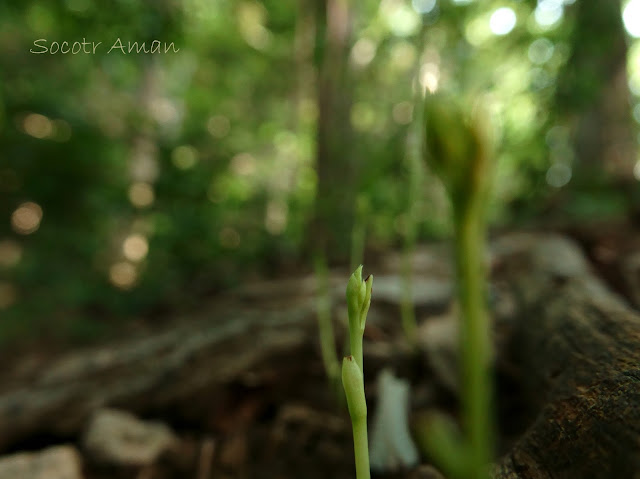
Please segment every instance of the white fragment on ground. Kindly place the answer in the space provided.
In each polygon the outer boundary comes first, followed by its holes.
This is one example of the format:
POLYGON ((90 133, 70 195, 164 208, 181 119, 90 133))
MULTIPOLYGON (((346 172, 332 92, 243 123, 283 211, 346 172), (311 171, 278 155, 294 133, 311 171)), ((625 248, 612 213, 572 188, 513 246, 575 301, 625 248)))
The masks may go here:
POLYGON ((0 479, 83 479, 82 471, 81 458, 78 452, 73 446, 62 445, 49 448, 39 452, 31 453, 21 453, 13 454, 8 456, 0 457, 0 479))
POLYGON ((123 466, 145 466, 153 464, 161 454, 169 450, 177 442, 177 438, 169 428, 163 423, 142 421, 131 414, 126 412, 112 409, 103 409, 96 412, 89 423, 83 442, 84 449, 95 461, 123 466))
POLYGON ((391 471, 416 465, 419 458, 418 451, 411 437, 409 429, 409 408, 410 386, 406 380, 396 378, 390 370, 386 369, 378 375, 378 405, 374 415, 370 448, 370 461, 372 469, 379 471, 391 471))

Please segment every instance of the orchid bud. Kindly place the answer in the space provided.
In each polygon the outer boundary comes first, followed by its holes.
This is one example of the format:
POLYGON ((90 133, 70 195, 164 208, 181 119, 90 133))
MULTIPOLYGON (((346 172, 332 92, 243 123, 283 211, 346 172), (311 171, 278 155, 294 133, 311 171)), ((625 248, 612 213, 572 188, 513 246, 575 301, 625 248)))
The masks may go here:
POLYGON ((456 97, 440 94, 436 94, 426 97, 424 112, 424 157, 426 162, 443 182, 454 205, 460 207, 466 207, 472 199, 487 192, 491 171, 490 161, 492 157, 493 141, 489 115, 479 106, 472 111, 467 111, 456 97))

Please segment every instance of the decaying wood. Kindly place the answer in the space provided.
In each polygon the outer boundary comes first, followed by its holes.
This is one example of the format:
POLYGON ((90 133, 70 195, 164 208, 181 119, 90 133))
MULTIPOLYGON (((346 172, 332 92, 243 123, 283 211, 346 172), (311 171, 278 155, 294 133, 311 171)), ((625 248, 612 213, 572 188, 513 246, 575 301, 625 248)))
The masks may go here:
MULTIPOLYGON (((507 236, 493 243, 492 254, 494 314, 496 318, 496 362, 501 372, 507 371, 519 385, 531 418, 524 432, 496 466, 495 479, 632 478, 640 468, 640 315, 604 286, 592 272, 576 246, 558 236, 524 234, 507 236)), ((69 354, 34 372, 26 370, 0 388, 0 452, 25 439, 39 434, 78 435, 90 414, 100 406, 114 406, 145 414, 183 404, 196 404, 199 394, 210 398, 232 381, 253 381, 280 366, 294 363, 301 368, 309 367, 302 357, 320 365, 316 336, 314 278, 246 288, 225 303, 215 303, 207 309, 211 317, 190 320, 160 332, 110 345, 69 354)), ((451 270, 445 253, 438 249, 421 251, 413 270, 422 278, 413 285, 420 293, 414 296, 420 311, 443 309, 451 297, 451 270)), ((378 275, 371 312, 369 334, 388 334, 389 307, 402 300, 395 280, 399 268, 386 277, 378 275)), ((332 276, 332 296, 338 317, 343 315, 345 270, 332 276)), ((369 342, 364 351, 382 350, 385 342, 369 342)), ((387 272, 395 270, 387 260, 379 262, 387 272)), ((390 317, 399 331, 398 317, 390 317)), ((367 367, 373 376, 378 366, 367 367)))
POLYGON ((531 244, 527 254, 504 255, 497 273, 506 289, 517 296, 518 306, 510 319, 508 314, 500 320, 509 331, 502 346, 500 361, 516 368, 524 398, 529 398, 529 409, 536 414, 531 424, 512 449, 499 463, 495 475, 495 479, 635 478, 640 470, 640 315, 607 289, 591 272, 571 244, 559 238, 549 238, 531 244))
POLYGON ((79 433, 91 412, 102 406, 116 406, 139 412, 165 407, 182 400, 197 398, 200 392, 243 376, 259 368, 264 361, 283 352, 293 352, 309 341, 309 330, 313 325, 311 304, 296 304, 287 310, 237 311, 227 317, 225 311, 219 311, 215 318, 198 320, 160 333, 114 345, 87 350, 65 356, 34 375, 8 390, 0 392, 0 451, 16 442, 37 434, 68 436, 79 433))

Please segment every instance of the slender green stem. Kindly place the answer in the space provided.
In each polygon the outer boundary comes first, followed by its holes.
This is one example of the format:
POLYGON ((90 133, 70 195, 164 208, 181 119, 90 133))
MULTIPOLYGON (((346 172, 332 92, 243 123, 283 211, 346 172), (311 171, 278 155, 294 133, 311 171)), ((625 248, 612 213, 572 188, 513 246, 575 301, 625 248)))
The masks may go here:
POLYGON ((354 358, 363 375, 364 375, 363 362, 363 336, 360 334, 350 334, 350 353, 354 358))
POLYGON ((326 262, 320 254, 317 254, 314 259, 314 263, 317 283, 317 316, 322 360, 327 376, 332 388, 337 388, 340 381, 340 363, 336 352, 334 334, 331 318, 331 298, 329 293, 328 278, 328 272, 326 262))
POLYGON ((357 479, 370 479, 369 455, 368 448, 367 415, 353 419, 352 418, 352 423, 354 442, 354 447, 356 471, 356 475, 357 479))
POLYGON ((455 208, 455 240, 457 273, 462 320, 460 349, 462 354, 463 396, 463 418, 470 450, 470 469, 468 477, 474 479, 487 479, 487 467, 491 458, 493 433, 492 428, 490 359, 491 355, 490 327, 485 302, 485 279, 484 264, 485 239, 483 201, 468 201, 466 208, 455 208))

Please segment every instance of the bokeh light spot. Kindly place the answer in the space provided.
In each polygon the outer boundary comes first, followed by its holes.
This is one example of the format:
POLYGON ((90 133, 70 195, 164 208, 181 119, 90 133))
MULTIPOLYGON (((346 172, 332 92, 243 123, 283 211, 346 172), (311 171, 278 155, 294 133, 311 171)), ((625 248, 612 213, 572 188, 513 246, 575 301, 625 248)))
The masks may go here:
POLYGON ((640 38, 640 0, 631 0, 625 6, 622 14, 624 26, 629 35, 635 38, 640 38))
POLYGON ((137 272, 135 267, 131 263, 122 261, 124 262, 119 262, 112 265, 109 271, 109 278, 112 284, 120 289, 127 290, 134 286, 137 279, 137 272))
POLYGON ((413 116, 413 106, 409 101, 406 101, 395 104, 392 111, 392 116, 394 120, 397 124, 404 125, 411 123, 413 116))
POLYGON ((564 9, 562 0, 539 0, 536 8, 534 11, 534 17, 537 24, 542 27, 547 28, 555 26, 562 18, 564 9))
POLYGON ((150 184, 143 182, 138 182, 132 184, 129 189, 128 194, 129 200, 135 207, 140 208, 145 208, 153 204, 155 197, 153 188, 150 184))
POLYGON ((417 13, 423 14, 427 14, 431 12, 435 8, 436 4, 436 0, 412 0, 412 5, 414 9, 417 13))
POLYGON ((33 233, 39 228, 43 213, 42 208, 37 204, 33 202, 27 202, 20 205, 12 214, 11 219, 12 228, 16 233, 25 235, 33 233))
POLYGON ((490 17, 490 28, 493 34, 501 36, 510 33, 516 25, 517 20, 515 12, 510 7, 498 8, 490 17))
POLYGON ((288 208, 286 202, 279 200, 270 200, 267 205, 265 219, 265 227, 268 232, 273 235, 278 235, 284 232, 287 224, 288 208))
POLYGON ((423 89, 423 91, 427 90, 431 93, 435 93, 439 86, 440 72, 439 67, 436 63, 429 62, 422 65, 420 69, 419 78, 420 83, 423 89))
POLYGON ((239 153, 232 158, 230 163, 230 167, 231 171, 237 175, 242 176, 249 176, 256 172, 256 160, 251 154, 247 153, 239 153))
POLYGON ((351 123, 357 131, 368 131, 372 129, 376 120, 376 115, 375 111, 371 105, 365 102, 356 102, 351 109, 351 123))
POLYGON ((29 113, 24 118, 22 125, 24 132, 33 137, 40 139, 50 137, 54 130, 53 124, 50 119, 43 115, 35 113, 29 113))
POLYGON ((417 32, 420 26, 420 18, 412 8, 400 1, 392 0, 382 0, 380 7, 380 11, 390 30, 395 35, 401 37, 407 37, 417 32))
POLYGON ((565 164, 561 163, 555 163, 548 168, 546 175, 546 180, 549 185, 553 187, 558 188, 565 186, 570 180, 572 175, 572 171, 571 167, 565 164))
POLYGON ((146 256, 148 252, 148 242, 146 238, 142 235, 138 234, 132 234, 126 238, 124 242, 122 247, 123 253, 126 258, 131 261, 136 262, 143 260, 146 256))
POLYGON ((186 170, 191 168, 197 163, 198 157, 198 152, 193 146, 189 145, 182 145, 174 149, 172 153, 172 161, 174 165, 178 168, 182 170, 186 170))
POLYGON ((230 130, 230 122, 228 118, 224 116, 220 115, 216 115, 209 118, 207 122, 207 129, 210 134, 215 138, 219 139, 223 138, 229 134, 230 130))
POLYGON ((356 42, 351 51, 351 60, 353 64, 360 67, 364 67, 370 63, 374 59, 376 52, 376 45, 374 41, 368 38, 361 38, 356 42))
POLYGON ((246 43, 257 50, 266 50, 269 46, 271 42, 272 33, 264 26, 267 19, 267 12, 264 6, 260 3, 253 1, 245 1, 240 3, 237 9, 237 19, 240 32, 246 43))
POLYGON ((553 43, 549 40, 545 38, 539 38, 532 42, 528 50, 528 56, 531 62, 540 66, 550 60, 553 55, 554 51, 554 47, 553 43))

